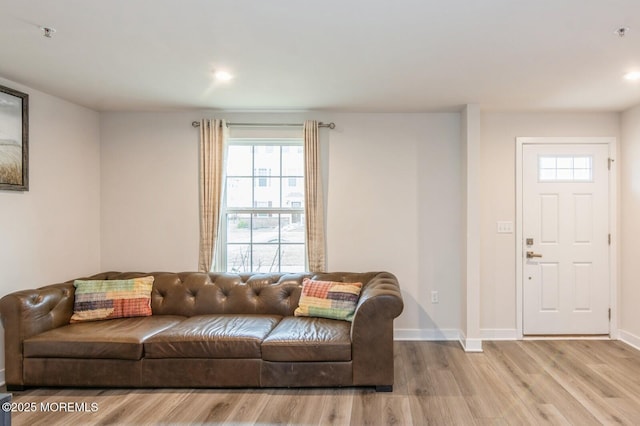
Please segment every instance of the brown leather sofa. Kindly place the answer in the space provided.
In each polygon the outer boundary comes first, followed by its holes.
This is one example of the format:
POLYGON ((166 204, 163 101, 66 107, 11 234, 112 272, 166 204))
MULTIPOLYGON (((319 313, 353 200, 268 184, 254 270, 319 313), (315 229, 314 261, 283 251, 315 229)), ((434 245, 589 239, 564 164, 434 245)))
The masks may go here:
POLYGON ((377 390, 391 391, 393 383, 393 319, 401 313, 403 304, 397 279, 391 273, 332 273, 315 275, 316 279, 347 282, 363 282, 363 287, 353 322, 292 316, 300 296, 302 280, 310 274, 235 275, 210 273, 129 273, 109 272, 87 278, 94 279, 127 279, 149 275, 155 276, 152 294, 152 316, 69 324, 74 302, 74 281, 8 294, 0 300, 1 316, 5 331, 5 376, 8 390, 20 390, 30 386, 103 387, 322 387, 349 386, 375 386, 377 390))

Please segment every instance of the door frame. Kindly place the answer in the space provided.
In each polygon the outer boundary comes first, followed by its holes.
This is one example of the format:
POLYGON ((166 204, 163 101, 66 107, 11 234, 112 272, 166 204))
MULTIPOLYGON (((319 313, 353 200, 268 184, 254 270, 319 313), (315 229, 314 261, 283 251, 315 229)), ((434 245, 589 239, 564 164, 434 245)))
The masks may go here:
POLYGON ((521 340, 525 337, 523 333, 524 295, 523 288, 524 248, 523 233, 523 145, 540 144, 548 145, 559 144, 607 144, 611 167, 611 171, 609 175, 609 207, 608 211, 609 219, 609 232, 611 236, 611 243, 609 247, 609 287, 611 315, 610 324, 610 339, 618 339, 617 291, 618 285, 617 277, 618 263, 617 257, 618 245, 618 227, 617 191, 618 171, 616 167, 617 149, 617 139, 613 137, 516 137, 516 228, 515 244, 516 262, 516 325, 517 339, 521 340))

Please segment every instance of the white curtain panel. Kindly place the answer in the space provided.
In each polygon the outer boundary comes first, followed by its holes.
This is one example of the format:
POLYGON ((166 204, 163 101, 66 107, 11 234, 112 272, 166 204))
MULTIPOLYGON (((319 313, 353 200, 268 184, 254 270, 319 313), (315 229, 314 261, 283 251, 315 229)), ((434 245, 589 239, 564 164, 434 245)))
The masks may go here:
POLYGON ((306 226, 307 249, 308 263, 309 270, 313 272, 324 272, 326 268, 325 243, 324 217, 323 196, 320 156, 318 121, 308 120, 304 124, 304 147, 305 169, 305 204, 306 226))
POLYGON ((199 272, 207 272, 211 271, 220 225, 220 217, 223 189, 224 163, 224 153, 227 134, 227 126, 225 120, 210 119, 202 119, 200 125, 200 162, 199 166, 200 180, 200 232, 199 255, 199 272))

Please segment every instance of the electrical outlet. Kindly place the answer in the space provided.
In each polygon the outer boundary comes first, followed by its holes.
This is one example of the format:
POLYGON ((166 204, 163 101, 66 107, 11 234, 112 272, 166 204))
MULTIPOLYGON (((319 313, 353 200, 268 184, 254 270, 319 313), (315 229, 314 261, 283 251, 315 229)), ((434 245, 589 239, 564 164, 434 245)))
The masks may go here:
POLYGON ((438 291, 432 291, 431 294, 431 301, 434 305, 435 304, 439 303, 439 295, 438 291))

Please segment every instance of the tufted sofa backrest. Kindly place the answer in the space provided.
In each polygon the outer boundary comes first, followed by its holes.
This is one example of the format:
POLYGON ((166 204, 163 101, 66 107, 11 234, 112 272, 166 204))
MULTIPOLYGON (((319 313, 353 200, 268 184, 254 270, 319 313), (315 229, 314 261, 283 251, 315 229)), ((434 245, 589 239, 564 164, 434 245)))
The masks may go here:
POLYGON ((240 274, 185 272, 179 273, 157 272, 146 273, 138 272, 106 272, 88 278, 105 280, 128 279, 151 275, 155 277, 151 298, 153 315, 172 315, 191 316, 209 314, 260 314, 292 316, 299 303, 303 278, 310 277, 321 280, 345 282, 361 282, 364 286, 376 276, 378 272, 356 273, 341 272, 310 274, 240 274))
POLYGON ((101 274, 99 279, 127 279, 144 276, 153 275, 155 279, 151 295, 153 315, 175 315, 190 316, 208 314, 266 314, 291 316, 298 305, 301 291, 302 280, 310 274, 248 274, 198 273, 194 272, 174 273, 157 272, 151 273, 127 272, 127 273, 112 272, 101 274))

